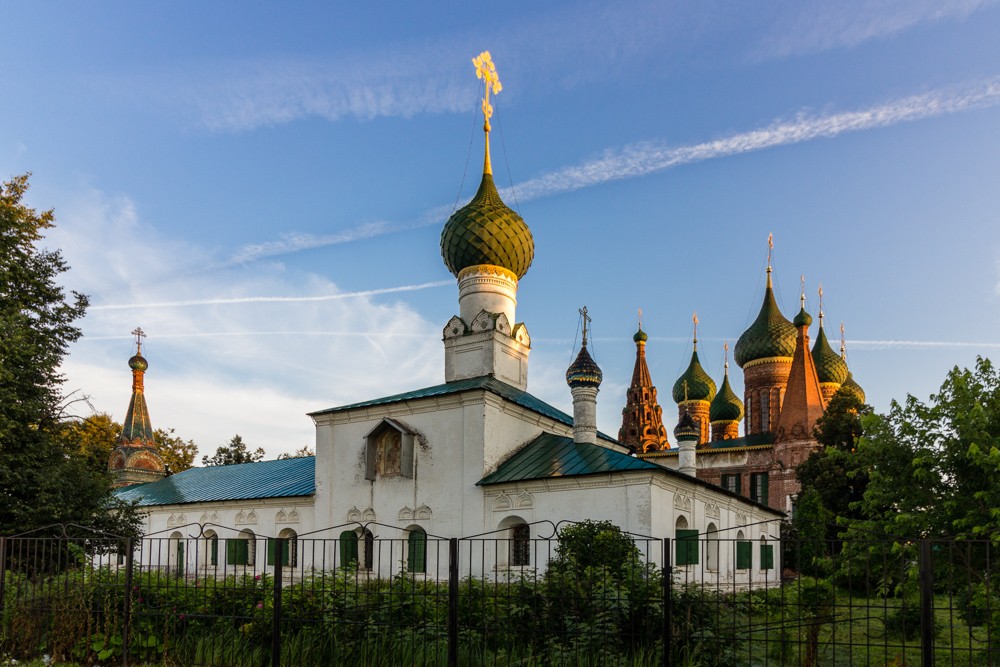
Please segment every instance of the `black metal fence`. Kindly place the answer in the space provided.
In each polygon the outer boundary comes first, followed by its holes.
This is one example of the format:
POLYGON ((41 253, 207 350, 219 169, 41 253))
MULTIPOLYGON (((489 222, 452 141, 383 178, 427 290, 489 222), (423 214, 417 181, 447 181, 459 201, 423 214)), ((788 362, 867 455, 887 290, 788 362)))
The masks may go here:
POLYGON ((510 531, 468 538, 446 538, 374 524, 356 525, 307 536, 248 538, 246 531, 194 523, 167 536, 130 539, 62 532, 58 537, 0 537, 0 658, 33 659, 43 656, 84 664, 297 665, 357 664, 362 665, 553 665, 1000 665, 1000 589, 996 584, 995 548, 988 542, 936 541, 799 542, 705 536, 677 539, 599 535, 584 543, 561 543, 555 529, 547 540, 510 531))

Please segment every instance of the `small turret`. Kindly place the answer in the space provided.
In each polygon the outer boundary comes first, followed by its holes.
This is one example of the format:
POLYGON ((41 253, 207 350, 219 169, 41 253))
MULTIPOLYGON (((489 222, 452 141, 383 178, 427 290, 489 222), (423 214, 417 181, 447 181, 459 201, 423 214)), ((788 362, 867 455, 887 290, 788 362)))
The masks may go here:
POLYGON ((109 458, 109 470, 113 479, 113 485, 117 487, 154 481, 163 478, 166 474, 166 466, 157 451, 144 393, 144 375, 149 365, 142 353, 142 339, 147 335, 138 327, 131 332, 136 338, 136 353, 129 359, 128 364, 132 372, 132 394, 117 446, 109 458))
POLYGON ((573 396, 574 414, 573 430, 575 443, 597 444, 596 399, 603 376, 602 371, 587 350, 587 340, 589 316, 585 306, 579 311, 583 321, 583 331, 581 348, 575 360, 566 371, 566 380, 573 396))
POLYGON ((699 429, 699 444, 703 444, 709 441, 709 414, 710 404, 716 394, 716 385, 710 376, 703 368, 698 357, 697 346, 698 341, 697 334, 698 318, 696 313, 692 316, 693 326, 693 350, 691 360, 686 370, 674 384, 672 394, 674 400, 678 405, 679 414, 690 414, 699 429))
POLYGON ((744 412, 743 403, 732 389, 729 381, 728 368, 728 343, 724 343, 724 352, 725 356, 723 384, 710 405, 709 417, 712 429, 712 441, 733 439, 738 437, 739 422, 742 420, 744 412))

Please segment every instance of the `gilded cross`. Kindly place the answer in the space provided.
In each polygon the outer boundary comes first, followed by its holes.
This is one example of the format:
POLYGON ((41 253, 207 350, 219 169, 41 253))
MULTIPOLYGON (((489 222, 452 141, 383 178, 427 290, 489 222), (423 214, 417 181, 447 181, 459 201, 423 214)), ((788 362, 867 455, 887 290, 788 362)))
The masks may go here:
POLYGON ((484 128, 488 133, 490 130, 489 121, 493 113, 493 108, 490 102, 490 95, 495 95, 502 90, 502 86, 499 80, 496 69, 489 51, 484 51, 472 60, 476 70, 477 79, 481 79, 484 81, 485 89, 482 107, 485 122, 484 128))
POLYGON ((693 343, 696 349, 698 337, 697 332, 699 321, 698 317, 695 311, 692 318, 693 324, 693 343))
POLYGON ((582 307, 584 308, 578 310, 582 318, 583 322, 583 326, 582 345, 585 347, 587 343, 588 323, 592 320, 591 319, 588 314, 588 310, 586 306, 582 307))
POLYGON ((142 351, 141 350, 142 339, 146 337, 145 332, 140 328, 142 327, 138 327, 130 333, 136 338, 137 349, 137 353, 142 351))

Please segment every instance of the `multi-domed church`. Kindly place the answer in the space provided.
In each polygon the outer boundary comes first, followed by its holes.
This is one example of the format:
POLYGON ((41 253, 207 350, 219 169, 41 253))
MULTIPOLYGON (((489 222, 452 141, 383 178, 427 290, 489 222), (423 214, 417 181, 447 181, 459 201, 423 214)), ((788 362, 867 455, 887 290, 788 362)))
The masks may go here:
MULTIPOLYGON (((122 486, 117 495, 137 502, 148 511, 146 533, 178 541, 169 563, 187 571, 231 560, 246 567, 265 561, 261 537, 295 538, 300 535, 337 539, 342 547, 323 567, 337 567, 352 559, 367 569, 396 568, 402 558, 410 571, 430 571, 425 553, 428 536, 460 537, 483 536, 505 539, 510 548, 490 549, 484 570, 498 573, 545 566, 531 546, 562 521, 609 520, 631 533, 659 538, 691 538, 721 534, 728 539, 761 541, 760 560, 715 549, 705 554, 698 576, 707 581, 773 581, 780 570, 769 542, 778 537, 781 512, 740 489, 727 489, 693 474, 693 465, 671 470, 664 429, 643 356, 645 333, 637 333, 638 359, 630 400, 656 409, 656 440, 642 440, 643 457, 634 456, 628 419, 619 440, 596 429, 597 399, 603 376, 588 350, 588 315, 583 308, 584 335, 577 357, 565 373, 574 413, 566 414, 527 392, 531 339, 526 326, 516 320, 517 289, 534 259, 534 241, 527 223, 503 202, 493 182, 489 147, 490 95, 500 89, 488 52, 473 61, 487 86, 483 102, 485 142, 484 169, 477 194, 445 222, 440 244, 443 261, 458 281, 458 313, 443 326, 444 383, 311 412, 316 431, 315 457, 193 469, 163 478, 162 466, 140 464, 136 456, 156 459, 142 381, 149 364, 139 353, 132 359, 133 397, 120 447, 111 456, 111 470, 122 486), (225 555, 205 548, 198 558, 183 560, 182 542, 192 533, 206 540, 228 539, 225 555), (410 548, 381 559, 371 531, 407 541, 410 548)), ((696 356, 684 403, 690 416, 706 416, 716 388, 707 375, 698 385, 696 356)), ((764 373, 784 373, 774 385, 774 404, 791 391, 800 354, 794 361, 757 355, 764 373)), ((736 448, 719 450, 733 461, 759 441, 758 428, 736 448)), ((777 410, 769 426, 796 439, 800 424, 784 424, 777 410)), ((682 443, 691 441, 692 426, 683 421, 677 432, 682 443)), ((685 563, 697 563, 697 543, 684 551, 685 563)), ((781 328, 780 345, 797 350, 781 328)), ((762 319, 778 311, 766 303, 762 319)), ((699 450, 698 468, 706 456, 699 450)))
POLYGON ((721 389, 701 366, 698 355, 697 320, 696 315, 691 362, 672 387, 672 398, 677 405, 679 418, 677 433, 678 448, 671 448, 646 360, 647 333, 640 327, 635 335, 636 361, 618 440, 643 458, 674 468, 685 469, 685 448, 693 443, 696 477, 780 510, 789 511, 799 488, 794 469, 818 447, 812 431, 833 395, 839 391, 850 392, 864 403, 865 395, 847 367, 842 325, 840 355, 831 348, 825 332, 821 288, 818 335, 810 351, 808 331, 813 319, 805 309, 805 295, 803 290, 800 311, 790 323, 781 313, 773 293, 769 257, 765 294, 758 316, 737 341, 733 357, 744 373, 744 396, 742 401, 731 387, 728 370, 728 344, 721 389), (744 436, 738 435, 741 420, 744 425, 744 436))

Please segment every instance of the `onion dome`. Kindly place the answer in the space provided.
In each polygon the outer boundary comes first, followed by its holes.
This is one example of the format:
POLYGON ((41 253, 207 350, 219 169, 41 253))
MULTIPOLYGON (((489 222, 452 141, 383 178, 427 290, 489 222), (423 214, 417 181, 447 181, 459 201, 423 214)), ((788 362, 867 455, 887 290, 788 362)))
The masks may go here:
POLYGON ((803 307, 793 320, 794 327, 798 328, 803 326, 807 327, 811 326, 812 321, 812 317, 803 307))
POLYGON ((866 399, 865 393, 861 386, 854 380, 852 373, 848 372, 847 377, 841 385, 839 391, 846 391, 857 397, 860 402, 864 403, 866 399))
POLYGON ((742 420, 744 413, 743 402, 735 393, 732 389, 729 381, 727 369, 722 386, 711 403, 709 415, 710 422, 727 421, 738 421, 742 420))
POLYGON ((519 279, 525 275, 532 262, 534 250, 533 237, 522 217, 506 206, 501 199, 493 181, 489 145, 490 121, 493 111, 489 98, 502 90, 496 70, 489 52, 484 52, 473 60, 478 78, 484 80, 485 94, 483 101, 485 143, 483 177, 478 191, 469 203, 452 214, 443 228, 440 243, 442 256, 448 269, 457 277, 462 270, 475 265, 492 265, 507 269, 519 279))
POLYGON ((716 385, 708 373, 704 370, 699 361, 696 348, 692 355, 691 362, 686 370, 675 383, 672 390, 672 395, 674 402, 679 404, 685 401, 712 401, 716 394, 716 385))
POLYGON ((811 352, 820 383, 832 383, 843 384, 848 377, 849 371, 846 363, 832 348, 824 331, 822 313, 821 314, 819 331, 813 348, 811 352))
POLYGON ((534 247, 532 234, 521 216, 506 206, 498 194, 491 173, 485 172, 478 191, 469 203, 452 214, 443 228, 440 241, 442 257, 447 268, 456 276, 467 267, 484 264, 498 266, 508 270, 520 279, 526 274, 533 260, 534 247))
POLYGON ((636 343, 645 343, 648 339, 648 335, 642 330, 640 325, 640 327, 634 335, 632 340, 636 343))
POLYGON ((700 436, 701 431, 699 427, 688 412, 683 412, 674 431, 675 438, 679 441, 682 440, 697 440, 700 436))
POLYGON ((769 267, 764 299, 757 318, 739 338, 734 349, 734 359, 741 368, 755 360, 773 357, 793 357, 796 344, 797 332, 794 325, 782 315, 774 297, 769 267))
POLYGON ((599 387, 603 379, 603 375, 601 370, 588 352, 585 342, 575 360, 566 371, 566 379, 567 383, 571 388, 575 387, 586 386, 599 387))
POLYGON ((141 354, 137 353, 128 360, 129 367, 134 371, 146 371, 148 368, 148 362, 141 354))

